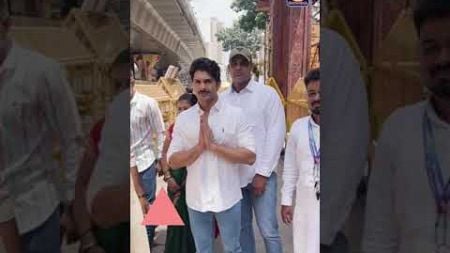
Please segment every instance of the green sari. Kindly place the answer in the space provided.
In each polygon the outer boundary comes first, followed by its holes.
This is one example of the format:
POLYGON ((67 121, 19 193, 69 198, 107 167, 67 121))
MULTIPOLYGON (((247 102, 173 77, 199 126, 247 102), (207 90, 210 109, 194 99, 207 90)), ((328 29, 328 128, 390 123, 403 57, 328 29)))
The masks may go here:
POLYGON ((172 176, 178 185, 182 187, 180 194, 177 198, 174 193, 169 191, 169 195, 170 199, 174 202, 175 207, 183 221, 186 226, 168 226, 165 248, 165 253, 195 253, 196 251, 194 240, 191 232, 188 211, 186 203, 185 193, 185 182, 187 173, 186 168, 183 168, 175 170, 169 170, 172 176))

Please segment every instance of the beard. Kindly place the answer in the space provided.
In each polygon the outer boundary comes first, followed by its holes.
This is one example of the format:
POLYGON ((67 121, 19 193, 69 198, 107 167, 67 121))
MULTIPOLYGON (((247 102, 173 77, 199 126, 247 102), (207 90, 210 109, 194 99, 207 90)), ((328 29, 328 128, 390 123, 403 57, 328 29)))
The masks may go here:
POLYGON ((320 115, 320 107, 315 107, 311 109, 312 114, 316 115, 320 115))

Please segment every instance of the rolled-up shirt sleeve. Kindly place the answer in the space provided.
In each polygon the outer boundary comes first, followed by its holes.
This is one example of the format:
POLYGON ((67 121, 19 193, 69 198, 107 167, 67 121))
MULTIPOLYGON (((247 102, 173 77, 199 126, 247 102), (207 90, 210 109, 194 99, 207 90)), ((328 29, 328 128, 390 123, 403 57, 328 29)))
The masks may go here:
POLYGON ((136 163, 136 156, 134 152, 132 150, 130 153, 130 168, 137 166, 136 163))

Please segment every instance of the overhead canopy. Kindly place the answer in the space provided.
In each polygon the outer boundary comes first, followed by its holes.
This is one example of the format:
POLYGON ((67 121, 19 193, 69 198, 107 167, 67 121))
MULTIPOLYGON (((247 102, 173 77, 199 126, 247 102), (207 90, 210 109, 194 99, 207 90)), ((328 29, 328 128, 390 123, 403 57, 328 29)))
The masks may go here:
POLYGON ((195 58, 197 58, 205 55, 206 50, 195 18, 192 9, 188 0, 151 0, 150 2, 160 15, 179 37, 183 43, 185 43, 195 58))
POLYGON ((163 55, 162 59, 169 59, 173 62, 178 61, 189 63, 197 57, 204 56, 205 52, 204 44, 198 31, 197 24, 192 14, 191 9, 184 0, 163 0, 165 1, 154 0, 150 1, 146 0, 136 0, 131 2, 130 19, 131 17, 131 45, 132 49, 141 52, 158 53, 163 55))

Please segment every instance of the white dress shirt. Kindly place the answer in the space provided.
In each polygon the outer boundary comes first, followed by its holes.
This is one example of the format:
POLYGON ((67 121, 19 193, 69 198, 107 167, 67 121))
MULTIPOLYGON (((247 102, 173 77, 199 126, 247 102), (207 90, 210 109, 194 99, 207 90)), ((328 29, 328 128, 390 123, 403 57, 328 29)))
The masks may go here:
POLYGON ((164 125, 161 113, 156 100, 140 93, 136 91, 131 101, 130 108, 130 167, 137 166, 138 172, 142 172, 149 168, 156 159, 160 159, 161 155, 164 138, 164 125), (154 138, 156 138, 156 147, 153 143, 154 138))
POLYGON ((283 173, 283 185, 281 191, 282 198, 281 204, 287 206, 295 206, 295 210, 293 220, 293 231, 294 253, 320 253, 320 202, 316 197, 314 170, 314 158, 309 145, 309 122, 311 122, 313 137, 318 150, 320 150, 320 126, 315 123, 310 116, 296 120, 292 125, 285 152, 285 157, 283 173), (294 203, 294 195, 297 197, 294 203))
MULTIPOLYGON (((187 167, 186 194, 186 200, 188 207, 200 212, 220 212, 230 208, 242 199, 239 171, 239 164, 230 162, 210 151, 204 151, 194 163, 187 167)), ((230 147, 238 147, 248 149, 255 153, 255 141, 252 132, 252 126, 247 123, 246 118, 241 109, 224 103, 220 97, 219 99, 211 109, 209 115, 208 122, 214 136, 215 142, 230 147)), ((176 152, 192 149, 199 141, 200 118, 202 111, 198 104, 179 114, 175 123, 172 140, 168 152, 169 159, 176 152)))
POLYGON ((254 80, 250 80, 249 84, 243 89, 239 93, 234 90, 232 86, 221 93, 221 97, 228 103, 240 108, 244 111, 245 116, 253 127, 254 134, 256 138, 256 150, 257 154, 256 161, 252 166, 240 164, 241 182, 241 187, 244 187, 251 183, 256 174, 269 177, 275 169, 279 162, 280 154, 284 144, 286 130, 285 121, 285 115, 283 106, 279 97, 274 89, 268 86, 257 83, 254 80))
POLYGON ((364 174, 367 161, 369 138, 369 118, 367 98, 365 86, 360 73, 360 67, 346 41, 336 32, 323 28, 321 32, 321 58, 334 60, 323 62, 320 66, 322 91, 321 98, 321 147, 321 211, 320 223, 321 243, 329 245, 334 241, 336 235, 343 227, 351 210, 357 192, 357 188, 364 174))
POLYGON ((87 193, 87 207, 91 212, 92 202, 95 198, 96 194, 104 188, 110 186, 117 186, 129 183, 130 172, 129 165, 129 155, 130 150, 129 141, 130 136, 129 123, 130 90, 126 89, 117 95, 113 100, 108 109, 103 127, 101 133, 101 139, 99 145, 99 155, 88 186, 87 193))
MULTIPOLYGON (((386 120, 376 150, 374 164, 369 183, 365 221, 365 229, 363 237, 363 253, 412 253, 435 252, 434 235, 434 228, 436 217, 436 206, 433 194, 430 187, 425 166, 425 161, 423 135, 423 122, 424 110, 427 110, 435 137, 436 149, 441 167, 444 181, 446 182, 450 174, 450 125, 439 118, 429 102, 421 102, 421 103, 403 108, 396 111, 386 120)), ((446 236, 450 236, 449 230, 446 236)))
POLYGON ((41 55, 22 48, 14 43, 0 70, 0 116, 4 166, 4 175, 8 190, 14 202, 14 209, 19 231, 22 234, 39 226, 51 215, 61 200, 57 189, 59 185, 54 179, 57 170, 62 168, 54 156, 55 144, 57 140, 62 151, 63 164, 65 169, 65 201, 73 200, 74 194, 74 187, 82 149, 82 136, 79 117, 73 94, 63 72, 57 63, 41 55))

